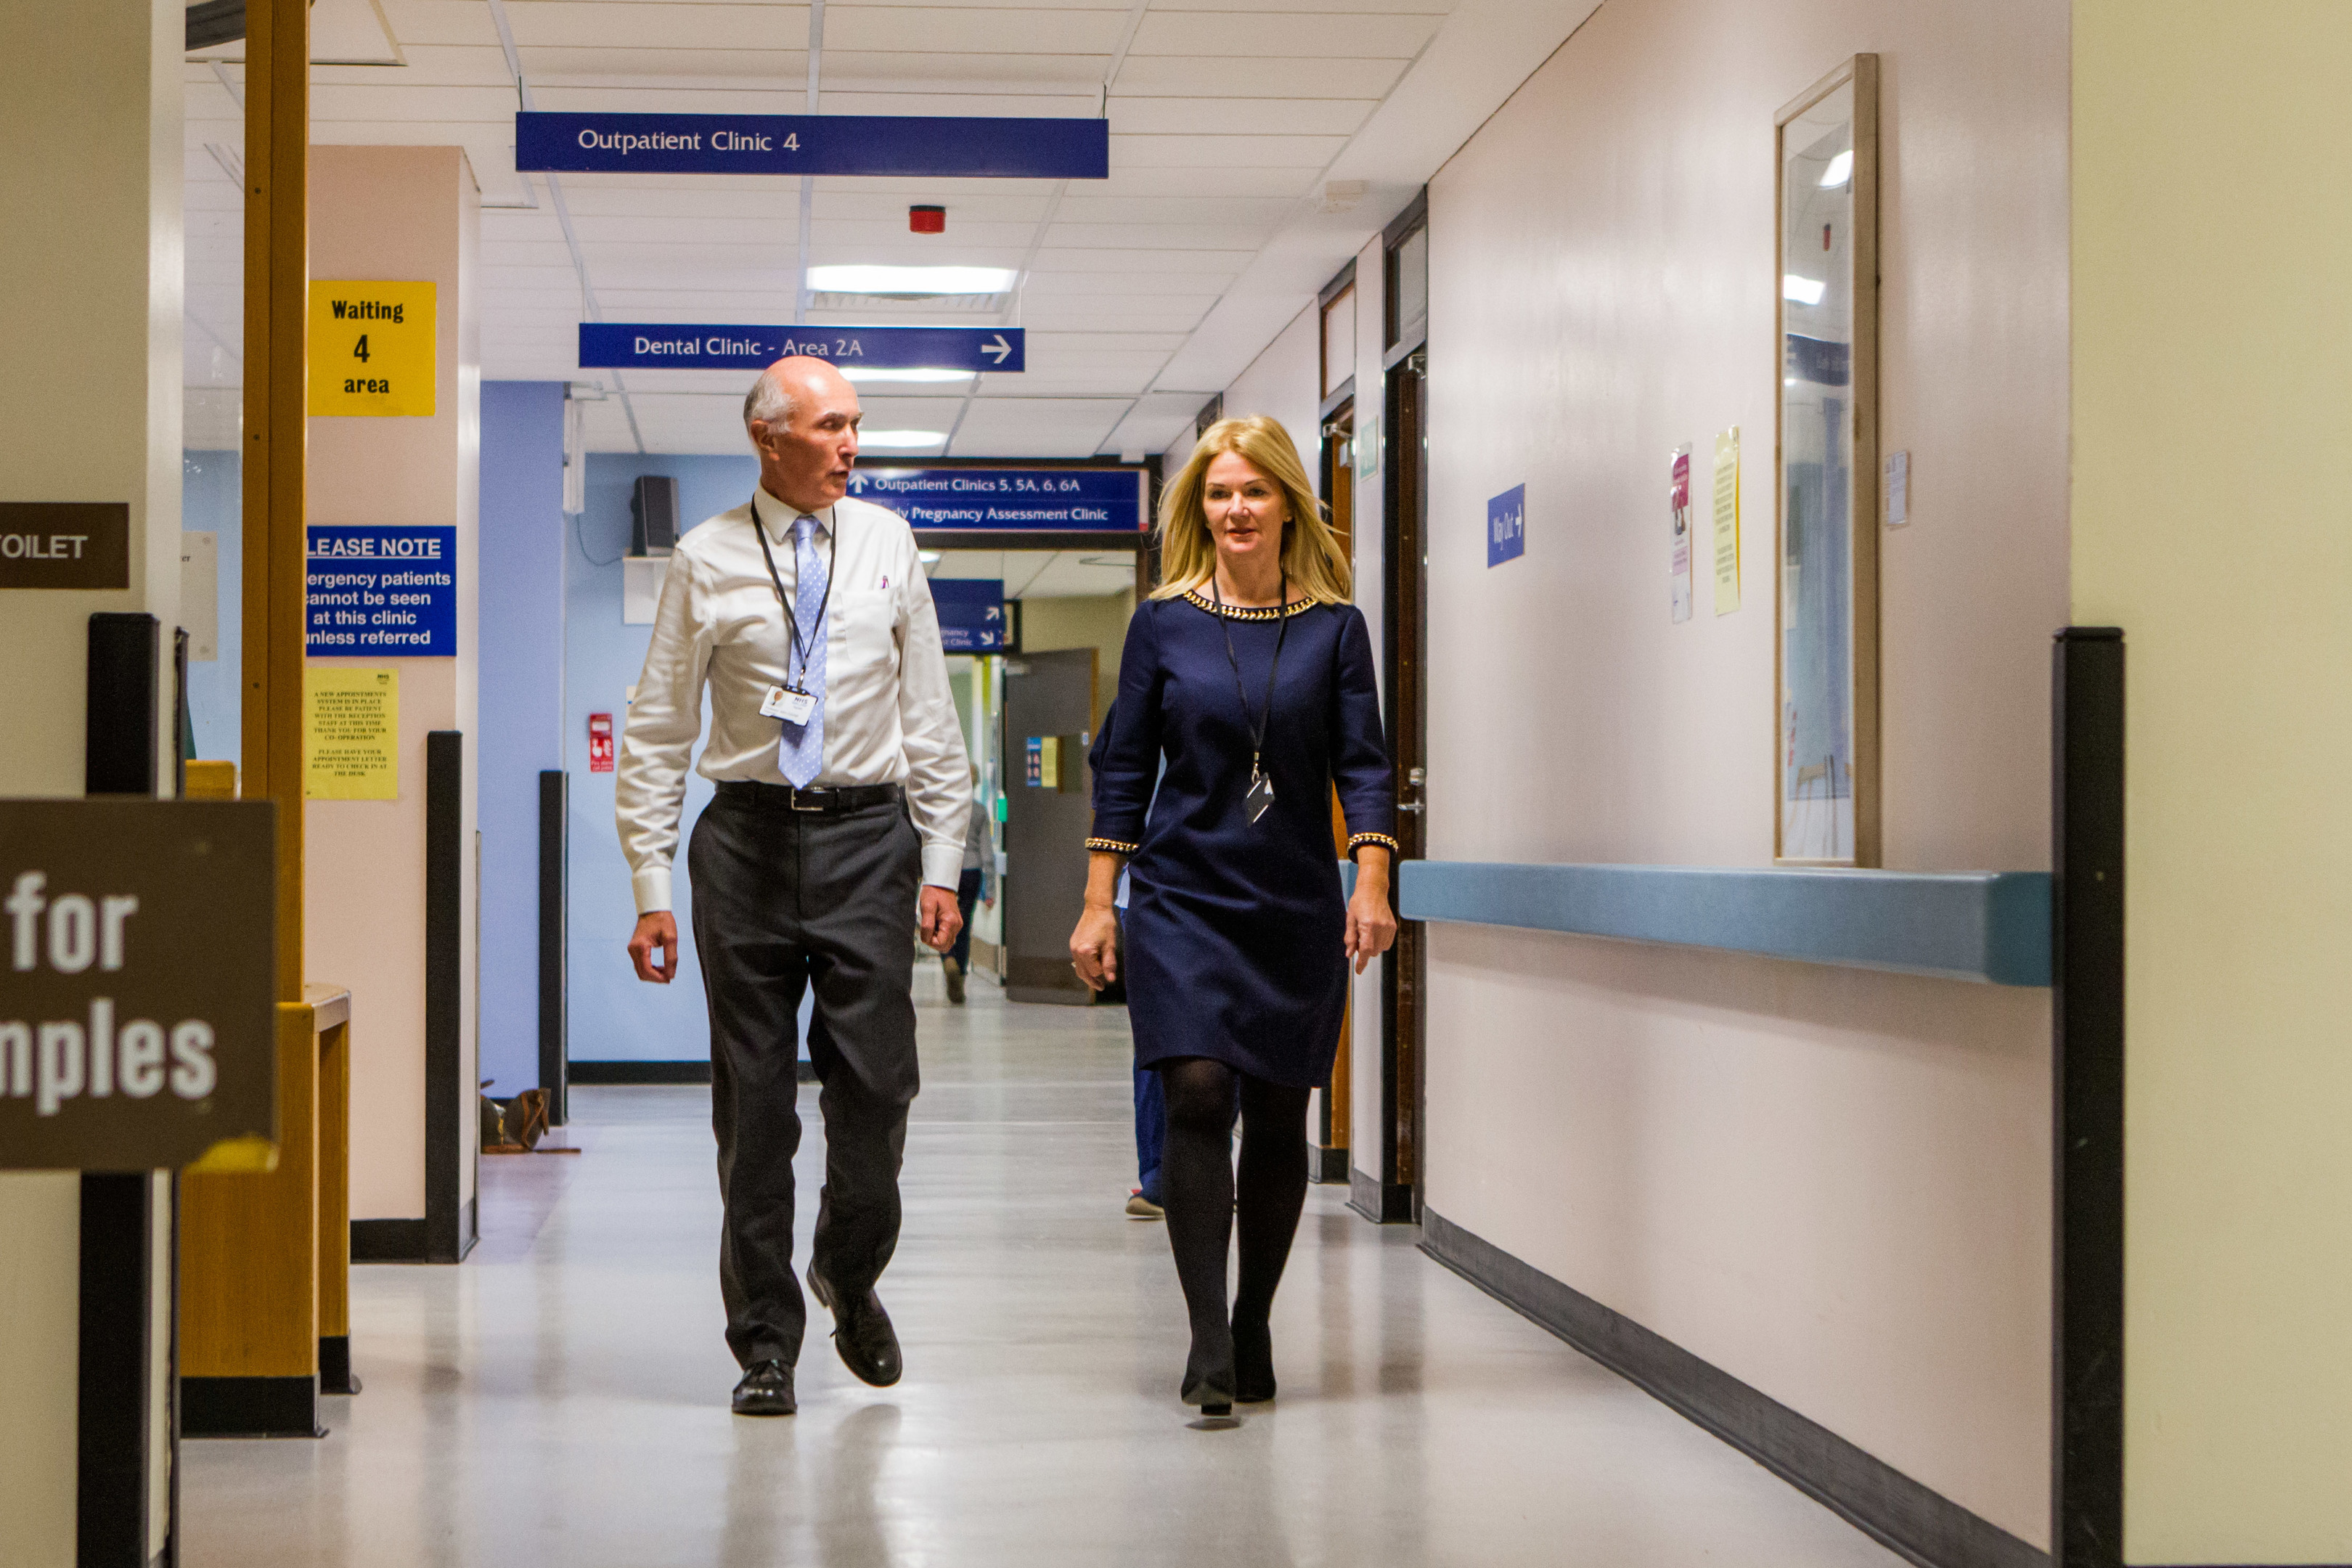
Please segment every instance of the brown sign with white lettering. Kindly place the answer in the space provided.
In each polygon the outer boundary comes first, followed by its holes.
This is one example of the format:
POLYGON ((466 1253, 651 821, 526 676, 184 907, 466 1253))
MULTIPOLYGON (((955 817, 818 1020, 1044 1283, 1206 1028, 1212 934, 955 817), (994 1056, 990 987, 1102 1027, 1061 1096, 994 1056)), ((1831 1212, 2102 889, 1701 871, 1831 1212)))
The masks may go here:
POLYGON ((0 502, 0 589, 126 589, 129 585, 130 542, 129 509, 127 503, 58 503, 0 502))
POLYGON ((0 800, 0 1169, 171 1169, 192 1163, 220 1145, 276 1138, 274 805, 270 803, 130 800, 0 800))

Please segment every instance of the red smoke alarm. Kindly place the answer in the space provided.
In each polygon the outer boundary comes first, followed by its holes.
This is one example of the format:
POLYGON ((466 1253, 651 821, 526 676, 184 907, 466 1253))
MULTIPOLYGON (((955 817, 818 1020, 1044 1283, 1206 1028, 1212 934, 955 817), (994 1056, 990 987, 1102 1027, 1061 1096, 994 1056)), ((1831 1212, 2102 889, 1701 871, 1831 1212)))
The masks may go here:
POLYGON ((919 234, 939 234, 944 232, 945 208, 940 205, 915 205, 909 207, 909 227, 911 232, 919 234))

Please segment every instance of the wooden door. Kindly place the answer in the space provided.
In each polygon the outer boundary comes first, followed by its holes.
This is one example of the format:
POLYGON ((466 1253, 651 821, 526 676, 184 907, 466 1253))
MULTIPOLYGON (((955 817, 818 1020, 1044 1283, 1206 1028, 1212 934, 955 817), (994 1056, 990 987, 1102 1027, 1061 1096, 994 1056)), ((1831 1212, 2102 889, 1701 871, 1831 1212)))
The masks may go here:
MULTIPOLYGON (((1399 860, 1417 859, 1426 854, 1423 790, 1425 776, 1424 666, 1426 484, 1424 460, 1425 352, 1416 349, 1392 365, 1386 378, 1383 468, 1385 721, 1396 780, 1399 860)), ((1357 1207, 1386 1224, 1417 1220, 1422 1165, 1424 931, 1419 922, 1405 921, 1382 965, 1381 1140, 1377 1193, 1359 1192, 1350 1198, 1357 1207)))
MULTIPOLYGON (((1313 1161, 1314 1179, 1321 1183, 1348 1183, 1349 1161, 1349 1146, 1352 1095, 1352 1003, 1344 1013, 1332 1072, 1320 1095, 1313 1161)), ((1344 557, 1353 568, 1354 416, 1352 398, 1334 411, 1322 426, 1320 479, 1329 523, 1344 557)), ((1346 858, 1349 834, 1335 788, 1332 800, 1332 824, 1336 856, 1346 858)))

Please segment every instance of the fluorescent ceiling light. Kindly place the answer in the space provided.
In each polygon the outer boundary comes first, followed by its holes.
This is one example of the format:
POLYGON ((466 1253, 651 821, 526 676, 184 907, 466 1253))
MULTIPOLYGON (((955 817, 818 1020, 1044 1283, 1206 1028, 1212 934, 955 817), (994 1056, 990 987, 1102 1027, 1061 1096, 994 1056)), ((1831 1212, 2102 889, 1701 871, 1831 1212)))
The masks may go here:
POLYGON ((1822 189, 1833 188, 1844 184, 1852 175, 1854 153, 1850 150, 1838 153, 1832 158, 1819 183, 1822 189))
POLYGON ((932 367, 908 368, 875 368, 844 364, 841 369, 845 376, 854 383, 938 383, 969 381, 975 373, 970 370, 932 367))
POLYGON ((1017 275, 1010 268, 946 266, 893 266, 852 264, 811 267, 807 274, 808 285, 813 291, 863 294, 927 296, 1001 294, 1010 289, 1017 275))
POLYGON ((942 552, 936 551, 919 551, 919 561, 926 566, 937 564, 942 560, 942 552))
POLYGON ((1824 281, 1791 274, 1783 276, 1783 296, 1785 300, 1809 306, 1820 305, 1825 296, 1827 285, 1824 281))
POLYGON ((911 429, 870 429, 861 428, 856 435, 860 447, 893 450, 915 449, 942 443, 947 438, 944 432, 911 429))

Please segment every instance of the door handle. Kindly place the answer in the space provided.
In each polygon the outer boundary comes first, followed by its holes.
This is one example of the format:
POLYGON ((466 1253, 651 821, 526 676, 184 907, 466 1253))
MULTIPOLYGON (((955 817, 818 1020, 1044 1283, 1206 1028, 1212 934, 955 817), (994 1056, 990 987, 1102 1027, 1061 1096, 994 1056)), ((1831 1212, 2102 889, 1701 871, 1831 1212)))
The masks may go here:
POLYGON ((1402 802, 1397 804, 1395 809, 1401 813, 1423 814, 1425 810, 1425 804, 1418 802, 1402 802))

